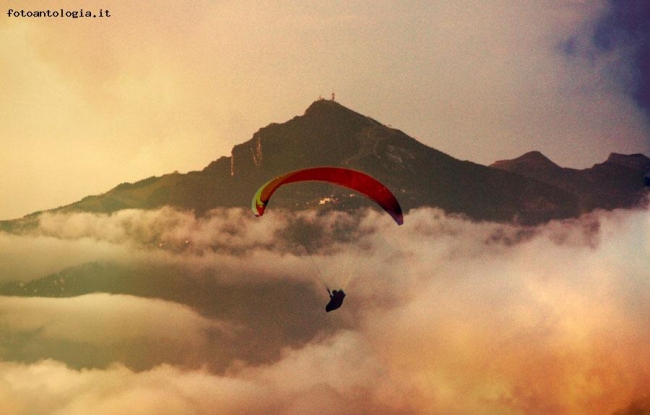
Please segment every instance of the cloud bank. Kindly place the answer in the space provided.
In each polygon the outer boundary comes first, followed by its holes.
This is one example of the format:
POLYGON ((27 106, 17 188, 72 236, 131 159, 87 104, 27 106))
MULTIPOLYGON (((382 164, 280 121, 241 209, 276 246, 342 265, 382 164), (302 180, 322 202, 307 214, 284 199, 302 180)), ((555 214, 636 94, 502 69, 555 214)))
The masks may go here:
MULTIPOLYGON (((596 212, 574 220, 556 221, 534 228, 503 224, 471 222, 430 208, 410 212, 401 228, 374 210, 355 216, 342 213, 278 214, 255 218, 240 210, 218 210, 199 220, 186 212, 164 209, 156 211, 125 211, 110 215, 52 215, 43 217, 40 227, 24 235, 0 235, 24 247, 46 243, 67 244, 70 257, 94 245, 111 249, 96 252, 96 259, 121 266, 104 268, 106 277, 123 271, 132 285, 120 285, 121 293, 52 298, 36 297, 0 297, 0 409, 13 413, 215 413, 307 413, 379 414, 480 413, 629 414, 650 409, 650 261, 650 216, 648 210, 596 212), (348 296, 342 309, 328 315, 322 310, 327 298, 315 270, 338 273, 346 260, 354 273, 347 283, 348 296), (306 223, 319 228, 330 241, 308 255, 292 233, 306 223), (342 227, 354 238, 335 237, 342 227), (143 291, 138 284, 156 287, 156 291, 143 291)), ((23 250, 23 263, 29 264, 40 252, 23 250)), ((96 268, 74 268, 91 278, 96 268)), ((62 265, 76 262, 62 253, 62 265)), ((18 264, 3 265, 2 275, 18 264)), ((56 278, 66 278, 71 274, 61 271, 56 278)))

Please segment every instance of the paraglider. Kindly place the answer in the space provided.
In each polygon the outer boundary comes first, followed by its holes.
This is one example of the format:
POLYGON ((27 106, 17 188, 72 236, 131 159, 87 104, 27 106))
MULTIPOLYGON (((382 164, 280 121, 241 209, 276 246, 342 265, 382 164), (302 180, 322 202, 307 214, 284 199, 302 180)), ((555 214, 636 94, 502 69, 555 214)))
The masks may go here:
MULTIPOLYGON (((259 217, 263 215, 272 196, 281 186, 292 183, 310 181, 326 182, 349 188, 362 194, 373 201, 392 217, 398 225, 403 225, 403 213, 399 202, 386 186, 367 174, 351 169, 336 167, 314 167, 293 171, 275 178, 259 188, 252 200, 252 209, 254 214, 259 217)), ((326 307, 326 313, 340 308, 346 295, 342 289, 332 291, 326 286, 330 299, 326 307)))
POLYGON ((346 295, 343 290, 334 290, 330 293, 329 287, 327 290, 330 296, 330 300, 326 307, 326 313, 340 308, 346 295))

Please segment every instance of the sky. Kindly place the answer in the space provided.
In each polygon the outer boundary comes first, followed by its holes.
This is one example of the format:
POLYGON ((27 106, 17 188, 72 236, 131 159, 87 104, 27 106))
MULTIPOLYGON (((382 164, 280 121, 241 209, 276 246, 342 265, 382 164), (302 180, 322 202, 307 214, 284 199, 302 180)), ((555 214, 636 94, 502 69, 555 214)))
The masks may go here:
POLYGON ((80 280, 65 279, 69 269, 83 269, 86 276, 122 273, 128 280, 117 290, 70 297, 0 297, 0 412, 20 415, 44 413, 231 414, 484 414, 633 415, 650 411, 650 212, 646 210, 602 211, 534 227, 471 221, 430 208, 411 211, 400 227, 385 213, 372 210, 353 216, 342 212, 289 214, 276 209, 257 219, 244 209, 218 209, 201 218, 168 208, 151 211, 127 210, 112 214, 42 214, 37 228, 18 234, 0 233, 0 281, 32 279, 54 273, 57 287, 73 290, 80 280), (320 229, 326 244, 306 255, 295 234, 305 224, 320 229), (327 296, 321 280, 341 283, 348 294, 340 310, 324 313, 327 296), (181 284, 169 284, 167 276, 176 275, 181 284))
POLYGON ((95 14, 107 10, 111 17, 85 18, 15 17, 34 10, 77 11, 67 4, 1 0, 0 21, 0 191, 3 196, 0 219, 9 219, 71 203, 88 195, 102 193, 123 182, 132 182, 151 176, 202 169, 270 123, 286 121, 301 113, 320 96, 329 98, 333 91, 341 104, 409 134, 424 143, 457 158, 487 165, 537 149, 563 167, 586 168, 605 160, 611 152, 650 154, 650 81, 647 67, 650 39, 647 23, 648 5, 641 0, 468 1, 278 1, 265 3, 249 1, 143 2, 87 0, 80 7, 95 14))

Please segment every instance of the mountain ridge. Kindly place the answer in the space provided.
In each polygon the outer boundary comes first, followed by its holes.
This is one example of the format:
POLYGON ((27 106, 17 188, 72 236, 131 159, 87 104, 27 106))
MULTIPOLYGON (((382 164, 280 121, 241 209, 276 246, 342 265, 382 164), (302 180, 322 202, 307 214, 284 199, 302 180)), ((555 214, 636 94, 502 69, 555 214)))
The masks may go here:
POLYGON ((500 160, 489 166, 492 168, 507 171, 557 187, 573 194, 578 198, 581 210, 590 211, 599 208, 603 209, 630 208, 643 202, 644 189, 648 184, 644 182, 644 173, 650 169, 650 158, 640 153, 625 155, 612 152, 604 162, 595 164, 590 168, 580 170, 571 168, 560 167, 538 152, 530 152, 511 160, 500 160))
MULTIPOLYGON (((386 184, 396 195, 405 210, 425 206, 439 207, 449 213, 462 214, 473 220, 514 221, 533 224, 555 219, 574 217, 597 208, 633 207, 644 201, 644 171, 650 167, 650 159, 641 154, 625 156, 614 153, 604 162, 584 171, 560 167, 537 150, 512 160, 500 160, 489 166, 459 160, 417 141, 400 130, 392 128, 333 101, 320 99, 312 103, 303 114, 282 123, 273 123, 261 128, 248 140, 234 146, 230 156, 221 156, 203 169, 182 174, 177 172, 130 183, 123 183, 100 195, 88 196, 76 202, 49 211, 110 213, 127 208, 152 209, 168 205, 201 215, 217 207, 248 207, 252 196, 260 185, 278 175, 296 169, 322 165, 341 166, 364 171, 386 184)), ((372 205, 330 186, 312 183, 295 185, 272 201, 278 206, 301 209, 311 206, 325 195, 335 195, 342 210, 372 205)), ((11 229, 17 226, 16 221, 5 221, 0 224, 0 229, 11 229)), ((42 212, 36 212, 24 218, 36 218, 42 212)))

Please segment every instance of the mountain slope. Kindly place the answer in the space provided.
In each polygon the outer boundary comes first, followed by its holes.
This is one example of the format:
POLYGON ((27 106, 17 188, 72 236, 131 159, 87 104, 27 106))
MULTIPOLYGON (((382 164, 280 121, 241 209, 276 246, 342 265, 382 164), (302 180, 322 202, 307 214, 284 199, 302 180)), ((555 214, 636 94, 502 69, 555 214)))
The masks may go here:
MULTIPOLYGON (((108 213, 127 208, 151 209, 167 205, 194 211, 198 216, 215 207, 248 207, 253 194, 260 185, 277 175, 299 168, 322 165, 341 166, 362 170, 382 181, 395 193, 405 210, 422 206, 436 206, 450 213, 460 213, 476 220, 507 221, 515 219, 524 223, 540 223, 551 219, 573 217, 596 207, 628 207, 639 201, 642 187, 635 183, 637 170, 620 165, 631 162, 626 156, 595 166, 589 174, 559 167, 539 153, 525 155, 516 160, 499 162, 490 167, 459 160, 423 144, 403 133, 347 108, 334 101, 317 100, 303 114, 281 124, 273 123, 257 131, 251 139, 234 147, 230 156, 217 159, 201 171, 152 177, 132 184, 124 183, 101 195, 91 196, 56 210, 61 212, 82 211, 108 213), (606 192, 599 187, 601 182, 609 182, 606 192)), ((325 196, 334 196, 341 210, 373 205, 363 198, 351 197, 349 191, 319 183, 297 184, 281 189, 272 202, 275 206, 302 208, 315 204, 325 196)), ((5 229, 19 225, 4 222, 5 229)))

